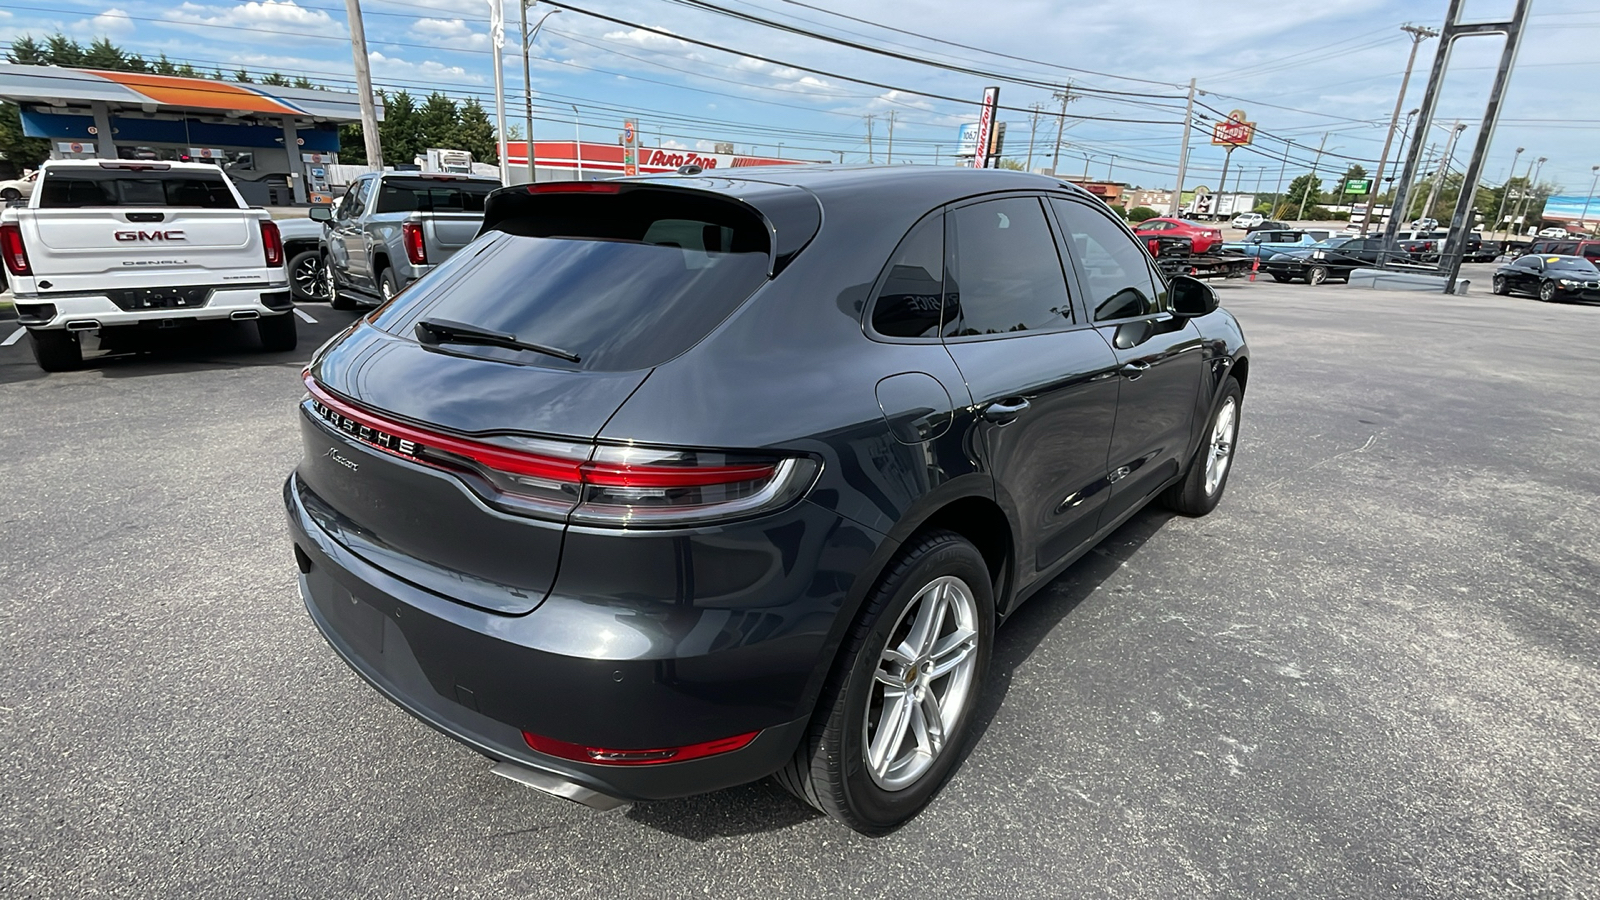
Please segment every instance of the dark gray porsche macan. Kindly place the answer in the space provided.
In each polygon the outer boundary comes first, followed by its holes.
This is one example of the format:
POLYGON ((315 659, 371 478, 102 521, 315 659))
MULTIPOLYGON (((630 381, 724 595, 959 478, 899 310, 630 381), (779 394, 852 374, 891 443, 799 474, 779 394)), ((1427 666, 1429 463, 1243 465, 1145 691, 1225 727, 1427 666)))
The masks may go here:
POLYGON ((301 421, 306 454, 284 491, 306 607, 334 649, 380 692, 422 720, 495 759, 497 774, 596 807, 705 792, 773 775, 799 797, 864 833, 890 830, 923 808, 961 758, 998 622, 1153 497, 1190 516, 1210 512, 1225 488, 1249 366, 1242 332, 1205 284, 1181 276, 1167 284, 1135 237, 1090 194, 1046 177, 991 169, 791 167, 502 189, 491 196, 478 240, 318 352, 307 374, 301 421))

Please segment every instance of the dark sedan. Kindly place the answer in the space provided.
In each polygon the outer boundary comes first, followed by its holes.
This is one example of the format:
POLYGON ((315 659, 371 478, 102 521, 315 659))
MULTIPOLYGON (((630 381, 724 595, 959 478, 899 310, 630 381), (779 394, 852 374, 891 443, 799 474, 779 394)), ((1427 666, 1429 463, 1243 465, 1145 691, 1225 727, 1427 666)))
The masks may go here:
POLYGON ((1494 294, 1504 295, 1522 293, 1534 296, 1545 302, 1600 301, 1600 270, 1589 260, 1581 256, 1559 255, 1530 255, 1521 257, 1497 269, 1492 282, 1494 294))
POLYGON ((1186 516, 1211 512, 1227 485, 1249 366, 1242 330, 1201 281, 1161 277, 1138 239, 1091 194, 1057 180, 1004 170, 795 167, 504 188, 490 197, 479 239, 315 355, 298 414, 305 454, 283 491, 307 611, 335 651, 381 693, 426 723, 494 758, 496 774, 595 807, 709 791, 771 776, 805 802, 868 834, 891 830, 924 807, 959 762, 987 676, 995 629, 1025 600, 1154 498, 1186 516))
MULTIPOLYGON (((1262 267, 1274 280, 1281 282, 1302 280, 1314 286, 1332 280, 1348 281, 1350 272, 1357 268, 1375 267, 1384 256, 1382 237, 1360 238, 1332 238, 1299 250, 1286 251, 1268 259, 1262 267)), ((1410 261, 1410 255, 1404 249, 1388 253, 1390 261, 1410 261)))

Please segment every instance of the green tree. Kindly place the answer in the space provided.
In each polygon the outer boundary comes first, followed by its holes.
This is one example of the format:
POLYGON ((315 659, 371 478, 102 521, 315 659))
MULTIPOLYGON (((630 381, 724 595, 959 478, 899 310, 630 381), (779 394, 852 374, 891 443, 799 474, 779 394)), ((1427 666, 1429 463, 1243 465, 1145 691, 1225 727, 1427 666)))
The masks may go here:
POLYGON ((49 140, 26 137, 23 133, 19 107, 10 103, 2 103, 0 107, 0 152, 17 168, 19 176, 22 168, 36 168, 49 154, 49 140))
POLYGON ((441 93, 433 91, 418 112, 416 128, 422 148, 456 148, 460 114, 456 103, 441 93))
POLYGON ((126 67, 127 60, 123 51, 115 45, 106 37, 100 37, 93 40, 87 49, 82 53, 81 65, 91 68, 111 70, 120 70, 126 67))
POLYGON ((419 115, 414 98, 407 91, 402 90, 384 96, 384 118, 379 127, 382 150, 385 161, 390 164, 408 164, 425 149, 419 133, 419 115))
POLYGON ((12 41, 11 46, 6 55, 6 60, 11 63, 30 65, 42 65, 47 63, 47 56, 46 49, 28 34, 12 41))
POLYGON ((177 75, 177 67, 162 53, 157 59, 151 63, 151 71, 156 74, 165 75, 177 75))
POLYGON ((48 64, 68 67, 84 65, 85 50, 76 42, 58 33, 47 37, 45 52, 45 58, 48 64))
POLYGON ((1303 203, 1308 208, 1317 204, 1321 200, 1320 180, 1311 172, 1293 179, 1286 193, 1283 207, 1290 211, 1286 214, 1292 215, 1296 214, 1303 203))
POLYGON ((483 107, 475 98, 470 98, 461 104, 456 137, 457 148, 466 150, 472 153, 475 160, 496 165, 499 161, 496 134, 494 127, 483 107))
POLYGON ((1131 221, 1137 223, 1161 215, 1154 209, 1143 206, 1139 206, 1128 211, 1127 218, 1131 221))
POLYGON ((190 77, 195 78, 202 77, 190 63, 185 62, 177 66, 176 74, 181 77, 190 77))
POLYGON ((1003 169, 1019 171, 1025 170, 1022 162, 1011 158, 1003 158, 998 161, 997 167, 1003 169))
POLYGON ((290 86, 301 89, 316 89, 319 87, 303 76, 296 76, 290 86))
POLYGON ((339 145, 339 158, 341 163, 355 165, 366 165, 368 161, 365 150, 364 134, 360 123, 346 123, 338 125, 339 145))
POLYGON ((247 69, 241 68, 234 73, 233 80, 239 83, 253 83, 253 79, 247 69))
POLYGON ((290 82, 288 78, 279 72, 274 71, 262 78, 260 84, 271 86, 288 86, 290 82))

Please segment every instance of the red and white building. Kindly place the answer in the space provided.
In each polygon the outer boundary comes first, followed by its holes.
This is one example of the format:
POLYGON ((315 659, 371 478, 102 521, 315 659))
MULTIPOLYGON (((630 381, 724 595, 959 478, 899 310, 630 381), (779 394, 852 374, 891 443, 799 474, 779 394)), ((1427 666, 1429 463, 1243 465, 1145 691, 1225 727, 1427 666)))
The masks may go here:
MULTIPOLYGON (((613 143, 558 141, 535 141, 536 181, 576 180, 581 172, 584 180, 615 177, 624 174, 623 146, 613 143)), ((698 165, 707 171, 754 166, 803 164, 820 161, 787 159, 712 153, 666 148, 639 147, 638 152, 638 174, 672 173, 684 165, 698 165)), ((523 177, 527 163, 527 144, 523 141, 510 141, 507 145, 507 158, 514 181, 523 177)))

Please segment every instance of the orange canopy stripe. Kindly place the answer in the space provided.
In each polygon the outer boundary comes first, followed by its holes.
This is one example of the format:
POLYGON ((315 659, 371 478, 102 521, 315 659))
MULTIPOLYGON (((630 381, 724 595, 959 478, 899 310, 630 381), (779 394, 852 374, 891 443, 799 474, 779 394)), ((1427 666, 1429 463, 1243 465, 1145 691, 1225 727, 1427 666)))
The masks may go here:
POLYGON ((303 112, 288 104, 241 85, 205 79, 110 71, 94 70, 93 74, 142 94, 158 104, 193 108, 227 110, 294 115, 303 112))

